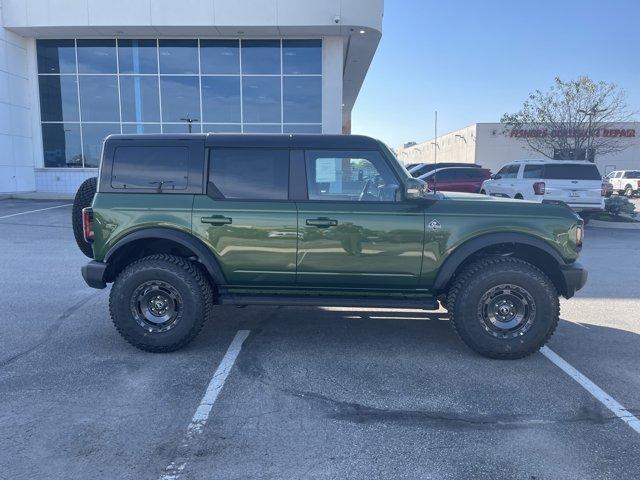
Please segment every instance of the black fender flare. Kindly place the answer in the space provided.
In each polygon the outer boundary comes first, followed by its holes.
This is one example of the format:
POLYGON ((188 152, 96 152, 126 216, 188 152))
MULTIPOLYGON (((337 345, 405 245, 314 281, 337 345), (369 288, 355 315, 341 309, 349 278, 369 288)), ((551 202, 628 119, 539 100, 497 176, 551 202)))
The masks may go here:
POLYGON ((566 263, 557 251, 545 241, 532 235, 512 232, 505 232, 503 233, 490 233, 481 235, 468 240, 456 248, 445 260, 438 271, 433 286, 434 292, 440 292, 447 284, 453 276, 460 265, 468 258, 472 255, 481 250, 492 245, 509 243, 526 245, 540 249, 551 256, 557 261, 559 265, 565 265, 566 263))
POLYGON ((185 232, 171 228, 144 228, 128 234, 116 242, 107 252, 104 258, 104 263, 108 264, 109 261, 118 250, 132 242, 143 239, 160 239, 172 241, 181 245, 192 252, 197 259, 204 267, 212 278, 216 285, 222 285, 226 284, 226 280, 217 259, 211 250, 199 239, 185 232))

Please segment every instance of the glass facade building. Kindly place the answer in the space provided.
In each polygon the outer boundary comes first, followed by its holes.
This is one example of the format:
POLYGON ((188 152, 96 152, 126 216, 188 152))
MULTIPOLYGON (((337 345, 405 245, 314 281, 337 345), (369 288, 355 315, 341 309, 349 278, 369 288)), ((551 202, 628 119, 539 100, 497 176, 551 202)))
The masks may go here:
POLYGON ((36 39, 36 52, 44 167, 98 167, 102 139, 109 134, 214 132, 221 133, 322 133, 322 39, 113 39, 36 39))

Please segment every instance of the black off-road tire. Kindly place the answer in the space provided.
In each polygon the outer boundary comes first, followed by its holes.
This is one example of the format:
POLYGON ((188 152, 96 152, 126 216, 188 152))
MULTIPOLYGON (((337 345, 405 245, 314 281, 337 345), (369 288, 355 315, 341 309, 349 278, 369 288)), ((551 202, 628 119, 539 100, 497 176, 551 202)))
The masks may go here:
POLYGON ((166 254, 157 254, 140 259, 126 267, 117 277, 110 292, 109 307, 112 320, 116 328, 126 341, 137 348, 145 351, 161 353, 175 351, 187 345, 200 331, 205 320, 211 316, 213 301, 211 286, 199 268, 193 263, 183 258, 166 254), (157 282, 170 286, 175 294, 176 311, 175 320, 166 331, 153 330, 159 328, 155 325, 140 323, 141 316, 135 306, 139 297, 136 293, 142 286, 157 282))
POLYGON ((86 207, 90 207, 97 188, 97 177, 91 177, 84 181, 77 190, 74 200, 72 210, 72 224, 75 240, 80 250, 89 258, 93 258, 93 253, 92 246, 84 240, 82 220, 82 210, 86 207))
POLYGON ((478 353, 487 357, 499 359, 516 359, 525 357, 539 350, 551 337, 557 326, 560 310, 557 290, 551 280, 536 267, 520 259, 510 257, 492 256, 480 259, 467 266, 454 280, 447 297, 447 306, 454 329, 465 344, 478 353), (483 325, 483 297, 493 289, 505 284, 524 289, 530 295, 536 310, 530 317, 532 320, 528 329, 515 337, 507 338, 496 337, 483 325))
POLYGON ((627 185, 624 191, 624 195, 628 198, 632 198, 634 196, 634 192, 632 187, 633 186, 627 185))

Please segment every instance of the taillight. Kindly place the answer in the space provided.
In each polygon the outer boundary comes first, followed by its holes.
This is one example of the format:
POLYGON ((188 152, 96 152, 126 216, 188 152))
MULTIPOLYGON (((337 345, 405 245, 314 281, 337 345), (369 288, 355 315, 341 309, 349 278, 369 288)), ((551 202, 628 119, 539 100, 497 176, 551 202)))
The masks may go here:
POLYGON ((601 196, 606 196, 607 192, 607 183, 603 182, 601 185, 601 196))
POLYGON ((94 237, 93 222, 93 212, 91 207, 87 207, 82 210, 82 215, 83 235, 86 242, 91 243, 94 237))
POLYGON ((545 193, 546 187, 545 182, 534 182, 533 185, 534 194, 537 195, 544 195, 545 193))

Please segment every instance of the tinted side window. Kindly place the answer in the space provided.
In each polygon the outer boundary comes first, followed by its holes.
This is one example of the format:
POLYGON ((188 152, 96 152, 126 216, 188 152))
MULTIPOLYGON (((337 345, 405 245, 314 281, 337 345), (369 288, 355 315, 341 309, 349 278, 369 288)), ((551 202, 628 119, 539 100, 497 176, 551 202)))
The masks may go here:
POLYGON ((434 178, 438 181, 448 181, 453 180, 459 178, 459 177, 455 170, 442 170, 442 171, 434 173, 434 178))
POLYGON ((640 178, 640 171, 626 171, 624 175, 624 178, 631 178, 635 179, 636 178, 640 178))
POLYGON ((498 172, 498 175, 502 178, 516 178, 519 169, 519 165, 508 165, 504 167, 498 172))
POLYGON ((306 151, 306 168, 308 191, 308 199, 313 200, 342 201, 395 201, 398 188, 398 182, 380 153, 376 151, 306 151))
POLYGON ((551 164, 546 164, 544 171, 544 179, 591 180, 601 180, 601 176, 596 166, 592 164, 578 165, 580 164, 559 164, 555 165, 551 164))
POLYGON ((239 199, 284 200, 288 199, 289 159, 289 150, 263 148, 237 149, 233 148, 225 149, 211 149, 209 172, 209 193, 229 199, 239 199))
POLYGON ((543 172, 543 165, 525 165, 523 176, 523 178, 533 178, 537 179, 542 178, 543 172))
POLYGON ((507 166, 504 166, 497 172, 496 177, 503 178, 505 178, 505 176, 511 167, 510 165, 505 165, 507 166))
POLYGON ((189 151, 188 147, 170 146, 163 147, 141 146, 122 146, 115 149, 112 171, 111 186, 115 189, 120 189, 179 190, 185 190, 187 186, 189 173, 189 151))

